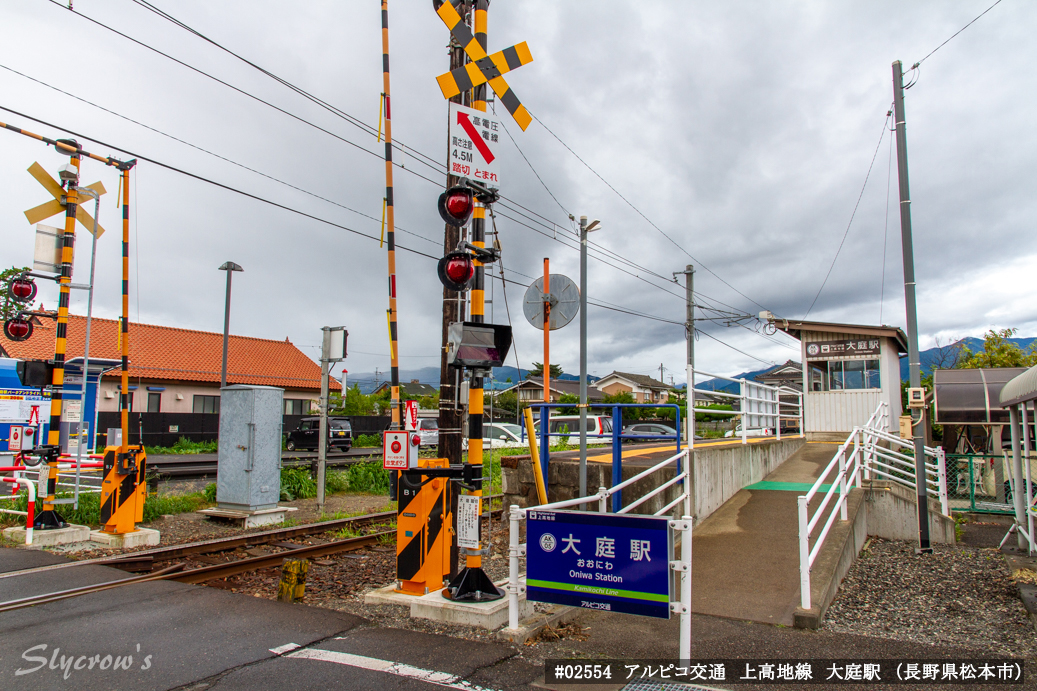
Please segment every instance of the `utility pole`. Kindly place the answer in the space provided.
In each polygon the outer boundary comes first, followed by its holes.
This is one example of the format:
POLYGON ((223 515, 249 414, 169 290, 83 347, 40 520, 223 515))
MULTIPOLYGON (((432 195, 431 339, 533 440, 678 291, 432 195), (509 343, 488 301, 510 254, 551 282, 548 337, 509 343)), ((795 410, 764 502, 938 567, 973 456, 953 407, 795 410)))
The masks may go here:
POLYGON ((686 398, 687 406, 686 424, 687 430, 687 445, 690 450, 694 448, 695 427, 694 396, 694 301, 693 283, 694 268, 689 264, 683 272, 676 272, 685 274, 686 282, 686 330, 687 344, 686 348, 687 384, 686 398))
POLYGON ((236 271, 240 272, 244 269, 239 265, 233 262, 228 261, 218 268, 227 272, 227 276, 225 302, 225 319, 223 337, 222 366, 221 369, 221 389, 227 386, 228 356, 229 334, 229 318, 231 303, 232 274, 236 271))
POLYGON ((318 518, 324 514, 328 429, 329 387, 329 361, 331 341, 331 332, 329 327, 322 327, 321 374, 319 406, 320 410, 317 473, 317 510, 318 518))
MULTIPOLYGON (((896 129, 900 207, 908 346, 909 350, 909 378, 911 388, 920 388, 920 358, 918 344, 916 303, 916 285, 914 272, 912 232, 906 134, 906 123, 902 65, 899 60, 892 63, 894 94, 894 116, 896 129)), ((925 417, 925 408, 912 408, 912 423, 915 463, 915 479, 917 491, 919 545, 916 553, 931 553, 924 445, 925 417)))
MULTIPOLYGON (((463 412, 458 404, 459 398, 457 372, 446 364, 449 324, 464 320, 461 305, 464 296, 444 287, 443 292, 439 418, 439 456, 449 459, 450 464, 455 465, 462 463, 462 418, 463 412)), ((445 223, 444 254, 456 250, 460 239, 461 228, 445 223)), ((452 38, 449 45, 451 71, 463 66, 466 60, 463 48, 452 38)), ((457 9, 463 18, 471 11, 471 0, 465 0, 457 9)), ((450 189, 460 184, 460 177, 448 174, 445 188, 450 189)), ((465 104, 465 96, 470 92, 464 92, 448 100, 455 103, 465 104)), ((449 109, 448 105, 447 137, 449 135, 449 109)), ((446 161, 446 168, 450 170, 450 160, 446 161)))
POLYGON ((579 497, 587 496, 587 416, 588 394, 587 369, 587 255, 588 233, 600 228, 600 222, 595 220, 588 224, 587 216, 580 216, 580 223, 580 310, 580 431, 579 490, 579 497))

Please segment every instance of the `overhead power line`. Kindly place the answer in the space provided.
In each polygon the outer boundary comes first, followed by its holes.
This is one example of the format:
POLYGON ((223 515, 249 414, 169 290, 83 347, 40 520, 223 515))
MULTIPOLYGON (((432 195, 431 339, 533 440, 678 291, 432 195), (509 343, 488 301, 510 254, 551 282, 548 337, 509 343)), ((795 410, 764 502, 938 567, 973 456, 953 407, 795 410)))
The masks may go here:
POLYGON ((993 4, 944 41, 930 52, 924 57, 913 65, 912 69, 919 67, 923 62, 964 31, 999 4, 1003 0, 996 0, 993 4))
POLYGON ((892 113, 892 105, 885 118, 879 138, 874 151, 860 192, 843 235, 829 269, 818 291, 805 314, 804 319, 808 316, 816 303, 827 282, 830 277, 836 262, 845 242, 861 201, 869 179, 882 141, 888 128, 888 124, 892 113))

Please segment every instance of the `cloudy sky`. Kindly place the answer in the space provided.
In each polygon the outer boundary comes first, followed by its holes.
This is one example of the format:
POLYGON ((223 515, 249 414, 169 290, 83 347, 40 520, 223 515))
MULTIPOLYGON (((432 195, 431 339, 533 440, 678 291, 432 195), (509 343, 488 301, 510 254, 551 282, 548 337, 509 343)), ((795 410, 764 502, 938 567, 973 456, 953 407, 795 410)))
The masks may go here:
MULTIPOLYGON (((733 312, 848 322, 905 324, 895 156, 884 123, 892 100, 891 63, 899 58, 907 69, 990 6, 993 0, 893 2, 677 2, 494 0, 489 21, 490 52, 526 40, 535 60, 506 78, 536 120, 522 133, 502 107, 499 112, 529 164, 506 136, 500 149, 503 201, 497 219, 518 358, 522 365, 541 360, 541 334, 521 318, 522 292, 549 256, 553 271, 578 279, 579 263, 569 214, 602 219, 589 267, 589 297, 600 305, 589 308, 589 370, 601 376, 615 369, 684 379, 684 288, 670 277, 692 263, 700 301, 733 312), (861 196, 860 203, 826 286, 811 309, 861 196)), ((63 3, 6 1, 0 26, 0 105, 54 126, 0 110, 0 120, 55 138, 74 130, 89 151, 125 157, 128 150, 373 237, 379 235, 384 168, 376 138, 131 0, 75 0, 73 13, 63 3)), ((1006 326, 1037 334, 1032 282, 1037 260, 1033 94, 1037 92, 1036 6, 1019 0, 1005 0, 923 62, 906 100, 921 346, 1006 326)), ((322 325, 348 325, 353 373, 388 369, 386 256, 377 241, 143 162, 132 177, 131 319, 218 332, 222 328, 224 276, 216 267, 230 259, 246 268, 234 281, 232 332, 291 341, 316 358, 322 325)), ((153 4, 204 35, 369 125, 377 126, 381 73, 379 2, 157 1, 153 4)), ((443 227, 435 208, 445 159, 447 110, 434 78, 448 68, 447 32, 427 0, 405 0, 389 4, 394 138, 424 155, 397 156, 396 203, 399 245, 440 257, 443 227)), ((68 159, 28 138, 0 130, 0 265, 30 263, 34 233, 21 212, 48 196, 24 170, 35 160, 52 172, 68 159)), ((438 366, 441 293, 433 259, 405 251, 398 254, 401 367, 438 366)), ((696 348, 699 368, 728 375, 799 356, 795 340, 705 321, 696 348)), ((104 181, 101 222, 111 230, 98 243, 97 316, 117 316, 120 290, 116 172, 86 161, 82 182, 104 181)), ((552 334, 552 360, 577 373, 579 332, 576 323, 552 334)), ((508 322, 501 283, 492 281, 493 321, 508 322)), ((75 280, 85 279, 89 256, 81 242, 75 280)), ((48 307, 55 307, 54 288, 42 291, 48 307)), ((85 299, 76 295, 72 310, 85 313, 85 299)))

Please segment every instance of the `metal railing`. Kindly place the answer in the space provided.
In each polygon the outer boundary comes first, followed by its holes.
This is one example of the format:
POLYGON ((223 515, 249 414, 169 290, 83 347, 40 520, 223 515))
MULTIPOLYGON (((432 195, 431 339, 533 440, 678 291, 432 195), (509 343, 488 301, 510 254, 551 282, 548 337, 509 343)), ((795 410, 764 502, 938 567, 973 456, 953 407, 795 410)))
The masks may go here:
MULTIPOLYGON (((691 408, 688 415, 689 435, 689 446, 694 448, 694 435, 695 419, 693 413, 700 413, 738 417, 741 430, 740 435, 743 444, 748 444, 749 428, 756 424, 756 429, 763 429, 766 435, 772 425, 777 439, 781 439, 783 419, 797 421, 799 434, 803 434, 803 392, 784 386, 775 387, 755 382, 723 376, 689 368, 689 376, 692 381, 697 374, 739 384, 739 393, 735 394, 719 391, 709 391, 708 395, 737 401, 739 410, 727 411, 708 408, 694 408, 694 383, 690 382, 691 408), (798 402, 781 401, 781 395, 797 397, 798 402), (757 424, 761 418, 771 424, 757 424), (793 410, 795 414, 788 414, 782 410, 793 410)), ((699 392, 707 393, 704 389, 699 392)))
MULTIPOLYGON (((901 452, 903 448, 913 450, 913 442, 888 433, 889 418, 888 403, 881 402, 864 427, 856 427, 839 447, 832 459, 808 491, 798 499, 799 548, 801 603, 802 609, 811 609, 811 569, 831 529, 837 520, 848 521, 848 500, 850 490, 873 476, 890 480, 911 488, 916 488, 914 455, 901 452), (820 503, 811 513, 810 502, 818 494, 824 495, 820 503), (811 547, 811 537, 823 518, 824 522, 811 547), (826 519, 825 510, 832 504, 826 519)), ((946 477, 946 460, 942 448, 925 447, 926 488, 939 495, 942 514, 950 516, 946 477)))
POLYGON ((670 569, 680 575, 680 601, 670 603, 671 611, 680 614, 679 656, 681 660, 691 660, 691 564, 692 534, 690 466, 688 462, 689 449, 683 449, 673 456, 610 488, 600 487, 596 493, 588 496, 524 509, 512 504, 510 508, 509 576, 507 589, 509 600, 509 629, 513 631, 519 628, 519 595, 526 592, 524 577, 520 573, 520 559, 526 555, 526 544, 520 542, 520 523, 527 518, 527 512, 573 508, 595 503, 599 513, 607 513, 608 499, 617 497, 623 489, 675 463, 677 471, 673 478, 660 484, 647 494, 614 512, 624 515, 679 482, 684 487, 680 495, 652 515, 661 517, 681 505, 680 519, 670 520, 670 527, 681 533, 680 557, 671 554, 670 569))

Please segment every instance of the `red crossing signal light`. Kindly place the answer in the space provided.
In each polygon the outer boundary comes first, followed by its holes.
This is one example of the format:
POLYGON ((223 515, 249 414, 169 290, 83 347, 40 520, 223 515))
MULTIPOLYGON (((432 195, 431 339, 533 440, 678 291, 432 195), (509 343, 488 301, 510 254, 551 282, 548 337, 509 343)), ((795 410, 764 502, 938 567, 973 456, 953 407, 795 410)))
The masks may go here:
POLYGON ((471 216, 474 208, 474 195, 470 189, 458 186, 447 189, 438 199, 438 208, 441 216, 446 223, 459 227, 464 226, 471 216))
POLYGON ((33 330, 33 326, 31 321, 18 316, 6 320, 4 324, 4 333, 7 338, 12 341, 19 342, 24 341, 31 337, 33 330))
POLYGON ((37 293, 37 287, 34 281, 23 276, 19 276, 12 279, 8 285, 8 293, 10 297, 19 302, 28 302, 34 299, 37 293))
POLYGON ((447 253, 439 262, 438 269, 439 277, 444 286, 453 291, 463 291, 468 289, 469 284, 475 273, 475 267, 473 259, 467 252, 459 251, 447 253))

